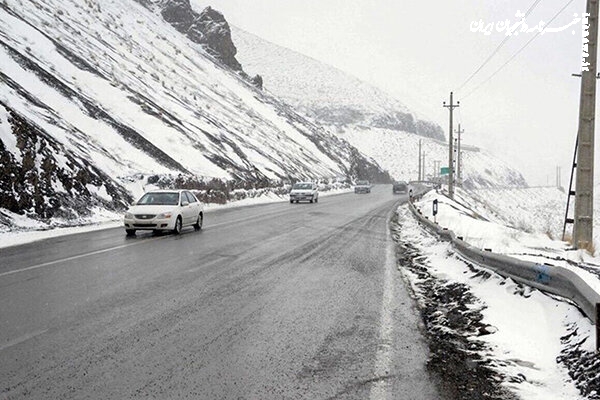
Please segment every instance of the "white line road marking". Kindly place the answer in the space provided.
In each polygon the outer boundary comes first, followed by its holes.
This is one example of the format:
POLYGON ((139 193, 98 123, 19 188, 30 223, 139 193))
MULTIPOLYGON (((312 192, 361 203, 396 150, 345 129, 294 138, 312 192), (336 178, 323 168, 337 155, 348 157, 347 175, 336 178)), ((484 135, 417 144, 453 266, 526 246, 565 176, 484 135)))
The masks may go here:
POLYGON ((113 247, 95 251, 65 258, 48 262, 35 265, 28 267, 10 271, 2 273, 0 273, 0 277, 2 277, 18 273, 41 268, 53 265, 86 257, 111 251, 116 250, 127 247, 133 246, 150 242, 161 238, 159 237, 155 238, 142 240, 138 242, 116 246, 113 247))
MULTIPOLYGON (((6 276, 50 266, 90 256, 104 253, 128 247, 146 243, 156 240, 161 239, 161 237, 157 237, 155 238, 147 239, 132 243, 124 244, 112 247, 78 255, 56 260, 35 265, 2 273, 0 273, 0 278, 6 276)), ((208 228, 214 228, 222 226, 245 222, 253 219, 276 215, 279 214, 284 214, 288 212, 287 208, 286 210, 265 214, 261 214, 243 219, 239 219, 231 221, 228 221, 208 226, 208 228)))
POLYGON ((380 320, 379 343, 376 357, 375 370, 375 377, 381 378, 371 386, 370 397, 371 400, 385 400, 388 394, 387 391, 388 384, 385 378, 390 374, 391 363, 391 349, 393 345, 393 308, 394 296, 393 273, 396 264, 394 247, 388 227, 386 226, 386 250, 384 280, 384 287, 382 299, 380 320))
POLYGON ((212 224, 207 226, 207 228, 211 228, 223 226, 232 224, 237 223, 241 223, 249 221, 254 219, 268 217, 277 215, 281 214, 285 214, 289 212, 289 209, 284 209, 286 210, 271 212, 272 213, 259 214, 241 219, 227 221, 216 224, 212 224))
POLYGON ((43 334, 49 330, 46 329, 42 330, 36 331, 23 335, 22 336, 2 345, 0 345, 0 351, 2 351, 6 349, 26 341, 30 339, 43 334))

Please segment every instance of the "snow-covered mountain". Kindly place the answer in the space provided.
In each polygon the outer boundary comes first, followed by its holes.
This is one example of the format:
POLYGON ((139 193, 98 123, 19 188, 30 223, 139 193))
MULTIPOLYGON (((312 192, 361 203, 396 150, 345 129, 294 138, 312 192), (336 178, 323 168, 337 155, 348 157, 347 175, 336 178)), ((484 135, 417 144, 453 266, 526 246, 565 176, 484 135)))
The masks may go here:
POLYGON ((436 124, 419 117, 398 100, 388 95, 384 92, 338 69, 296 52, 274 44, 236 27, 232 27, 232 36, 238 50, 238 58, 249 72, 260 74, 264 80, 265 87, 310 117, 322 123, 340 126, 355 124, 380 128, 386 128, 413 133, 426 137, 442 140, 444 136, 443 129, 436 124))
MULTIPOLYGON (((335 130, 337 135, 357 147, 366 155, 375 159, 384 168, 397 179, 408 180, 416 179, 418 175, 418 168, 419 141, 424 157, 424 170, 426 178, 438 178, 439 171, 434 171, 435 166, 445 167, 448 163, 448 147, 447 143, 428 138, 423 138, 413 134, 388 129, 372 128, 354 125, 335 130)), ((479 189, 486 188, 527 187, 526 182, 521 173, 506 163, 496 158, 487 151, 473 146, 464 146, 460 149, 462 154, 461 165, 462 186, 466 188, 479 189)))
MULTIPOLYGON (((434 162, 439 161, 441 166, 447 166, 448 147, 444 140, 444 132, 440 126, 417 115, 399 101, 382 91, 340 70, 286 48, 276 45, 238 28, 232 27, 232 36, 238 51, 236 56, 247 72, 261 74, 265 89, 277 95, 310 118, 327 127, 331 132, 348 141, 361 151, 374 159, 397 179, 409 180, 416 179, 418 172, 418 144, 421 139, 425 155, 425 173, 433 175, 434 162)), ((473 146, 463 146, 463 180, 466 187, 526 186, 526 182, 520 173, 504 162, 495 158, 489 153, 473 146)))
POLYGON ((120 209, 131 201, 130 185, 154 175, 182 176, 188 179, 216 178, 225 181, 264 183, 272 180, 315 179, 339 176, 369 175, 374 179, 390 179, 377 164, 363 156, 357 149, 298 114, 275 97, 260 90, 235 62, 235 49, 227 42, 228 26, 220 14, 211 9, 190 15, 189 0, 4 0, 0 6, 0 224, 9 224, 14 212, 34 218, 73 218, 96 209, 120 209))

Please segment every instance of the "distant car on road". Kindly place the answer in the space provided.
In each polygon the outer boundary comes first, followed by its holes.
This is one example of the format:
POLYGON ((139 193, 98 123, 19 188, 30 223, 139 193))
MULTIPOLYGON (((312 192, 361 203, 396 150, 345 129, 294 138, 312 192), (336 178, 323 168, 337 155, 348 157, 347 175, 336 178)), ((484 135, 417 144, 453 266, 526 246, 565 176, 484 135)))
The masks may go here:
POLYGON ((318 188, 316 184, 311 182, 298 182, 293 185, 290 194, 290 203, 298 203, 301 201, 307 201, 311 203, 317 203, 319 195, 318 188))
POLYGON ((371 191, 371 186, 370 182, 365 180, 360 180, 362 181, 357 181, 354 187, 354 192, 358 194, 359 193, 370 193, 371 191))
POLYGON ((397 181, 393 183, 393 194, 406 194, 408 191, 408 185, 406 182, 402 181, 397 181))
POLYGON ((131 206, 124 216, 124 225, 127 235, 135 235, 136 230, 171 231, 178 235, 185 226, 193 226, 195 230, 201 230, 203 222, 203 206, 191 192, 186 190, 156 190, 147 192, 135 203, 131 206))

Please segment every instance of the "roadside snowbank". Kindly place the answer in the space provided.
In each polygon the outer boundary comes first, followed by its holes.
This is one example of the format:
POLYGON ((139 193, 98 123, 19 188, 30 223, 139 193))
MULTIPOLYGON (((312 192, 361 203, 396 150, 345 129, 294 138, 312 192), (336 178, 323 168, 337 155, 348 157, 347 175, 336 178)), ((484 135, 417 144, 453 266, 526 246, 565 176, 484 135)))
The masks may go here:
MULTIPOLYGON (((491 212, 471 197, 469 193, 458 189, 455 194, 455 200, 451 200, 441 192, 431 191, 414 203, 428 219, 434 220, 432 203, 434 199, 438 201, 438 213, 435 218, 440 226, 451 230, 465 241, 474 246, 529 261, 560 266, 576 272, 596 290, 600 293, 600 257, 594 257, 583 250, 575 250, 566 242, 553 239, 547 234, 534 232, 530 233, 504 224, 507 218, 491 212), (471 204, 477 205, 472 208, 471 204)), ((513 210, 513 218, 519 218, 519 211, 513 210)), ((504 200, 500 196, 495 199, 497 204, 504 200)))
MULTIPOLYGON (((457 363, 449 369, 465 367, 465 377, 451 375, 455 379, 468 381, 453 384, 459 390, 474 392, 459 398, 505 398, 502 387, 527 400, 537 399, 572 400, 584 398, 577 389, 587 392, 590 399, 598 397, 587 386, 589 381, 576 376, 576 382, 569 376, 571 363, 559 363, 557 359, 573 358, 576 352, 581 355, 594 354, 593 325, 571 304, 551 297, 464 261, 455 254, 450 244, 442 242, 421 228, 406 206, 398 208, 398 226, 394 231, 395 238, 405 253, 412 249, 413 256, 400 255, 399 267, 408 279, 423 312, 432 349, 432 359, 447 357, 447 353, 462 354, 457 363), (481 382, 473 387, 469 379, 487 377, 487 385, 481 382), (457 294, 461 294, 458 300, 447 303, 448 293, 457 294), (497 372, 496 376, 485 373, 486 367, 497 372), (573 340, 577 340, 578 349, 573 350, 573 340), (437 341, 447 342, 444 348, 437 341), (468 366, 473 366, 470 378, 468 366)), ((446 200, 440 196, 440 218, 442 225, 468 233, 473 240, 479 234, 486 237, 480 239, 489 244, 495 238, 501 240, 509 231, 473 216, 473 212, 457 203, 446 200)), ((435 192, 426 195, 419 203, 423 212, 436 196, 435 192)), ((443 377, 447 368, 437 366, 443 377)), ((503 248, 509 251, 511 243, 506 242, 503 248)))
MULTIPOLYGON (((98 230, 122 227, 122 215, 99 208, 92 216, 74 221, 53 221, 48 224, 19 215, 0 208, 0 218, 10 219, 11 225, 15 228, 10 230, 0 224, 0 248, 8 247, 56 237, 98 230)), ((225 204, 205 204, 204 209, 208 212, 219 209, 240 207, 278 202, 287 202, 289 198, 285 195, 278 195, 272 192, 267 192, 257 197, 248 197, 241 200, 229 202, 225 204)), ((323 197, 351 192, 353 188, 342 187, 320 192, 320 196, 323 197)))
MULTIPOLYGON (((428 329, 430 335, 455 329, 451 316, 457 304, 449 306, 438 305, 440 287, 458 285, 470 295, 464 297, 467 309, 479 311, 482 320, 475 319, 475 325, 482 327, 474 333, 469 323, 468 329, 458 330, 458 337, 467 337, 476 350, 469 360, 489 367, 498 373, 502 380, 502 386, 524 399, 600 399, 600 358, 595 353, 594 326, 575 306, 568 302, 522 285, 464 261, 457 256, 449 243, 443 243, 420 227, 406 206, 397 209, 400 228, 395 234, 399 243, 410 243, 417 251, 416 264, 433 279, 423 279, 422 272, 415 272, 414 263, 398 263, 412 285, 416 297, 422 305, 433 304, 438 313, 428 329)), ((582 251, 572 250, 568 243, 555 240, 543 233, 529 233, 506 225, 509 219, 526 221, 532 205, 526 210, 504 204, 503 200, 512 201, 501 196, 494 198, 495 209, 491 210, 470 194, 459 189, 453 201, 440 192, 430 191, 414 203, 424 215, 433 220, 433 200, 438 200, 438 213, 434 220, 441 226, 449 229, 472 245, 526 260, 562 266, 576 272, 600 293, 600 259, 582 251), (508 217, 497 210, 512 210, 508 217)))

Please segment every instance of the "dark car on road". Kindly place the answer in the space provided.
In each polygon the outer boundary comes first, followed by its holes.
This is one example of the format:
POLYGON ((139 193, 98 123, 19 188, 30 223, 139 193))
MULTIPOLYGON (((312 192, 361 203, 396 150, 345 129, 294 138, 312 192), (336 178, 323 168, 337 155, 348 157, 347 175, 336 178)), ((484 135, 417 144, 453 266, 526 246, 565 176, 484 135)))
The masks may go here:
POLYGON ((393 194, 406 194, 408 191, 408 185, 406 182, 402 181, 397 181, 393 183, 393 194))

